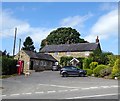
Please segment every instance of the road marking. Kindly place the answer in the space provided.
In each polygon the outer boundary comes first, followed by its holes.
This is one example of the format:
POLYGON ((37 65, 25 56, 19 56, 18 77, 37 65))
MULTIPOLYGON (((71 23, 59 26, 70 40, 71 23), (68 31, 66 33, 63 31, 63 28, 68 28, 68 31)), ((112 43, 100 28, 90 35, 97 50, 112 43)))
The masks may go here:
POLYGON ((12 94, 9 96, 17 96, 21 94, 19 94, 12 94))
POLYGON ((43 92, 34 92, 37 94, 43 94, 45 92, 41 91, 43 92))
POLYGON ((85 98, 98 97, 107 96, 118 95, 118 93, 114 93, 112 94, 108 94, 96 95, 84 96, 77 97, 65 98, 68 99, 76 99, 85 98))
POLYGON ((101 86, 99 87, 106 88, 110 88, 110 86, 101 86))
POLYGON ((80 88, 83 90, 87 90, 91 88, 89 88, 80 88))
POLYGON ((69 90, 67 90, 60 90, 57 92, 65 92, 69 90))
POLYGON ((47 93, 53 93, 57 91, 55 91, 47 91, 47 93))
POLYGON ((69 88, 78 88, 80 87, 76 87, 64 86, 60 85, 48 84, 40 84, 38 85, 49 86, 56 87, 69 88))
POLYGON ((98 87, 90 87, 90 89, 96 89, 100 87, 98 87))
POLYGON ((80 89, 78 89, 72 89, 69 91, 76 91, 80 89))
POLYGON ((33 93, 31 93, 21 93, 24 95, 29 95, 33 93))
POLYGON ((118 87, 118 85, 113 85, 110 87, 118 87))
POLYGON ((5 97, 7 95, 2 95, 2 97, 5 97))

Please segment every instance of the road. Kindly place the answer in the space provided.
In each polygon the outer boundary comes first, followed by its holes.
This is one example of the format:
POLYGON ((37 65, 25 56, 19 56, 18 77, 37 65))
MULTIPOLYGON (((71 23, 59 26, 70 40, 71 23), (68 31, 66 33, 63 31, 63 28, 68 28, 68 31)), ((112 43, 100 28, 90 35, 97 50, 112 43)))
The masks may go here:
POLYGON ((9 78, 5 79, 2 80, 3 88, 2 95, 2 99, 118 99, 118 81, 116 80, 112 80, 100 78, 92 77, 62 77, 59 75, 59 71, 46 71, 42 72, 33 72, 30 76, 26 77, 23 75, 9 78))

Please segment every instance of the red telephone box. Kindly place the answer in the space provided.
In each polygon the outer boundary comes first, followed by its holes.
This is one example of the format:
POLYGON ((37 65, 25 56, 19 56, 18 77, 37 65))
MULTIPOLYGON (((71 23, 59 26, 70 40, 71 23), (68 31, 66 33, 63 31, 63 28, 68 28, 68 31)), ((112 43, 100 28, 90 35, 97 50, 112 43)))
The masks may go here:
POLYGON ((17 71, 18 75, 22 75, 20 74, 23 73, 23 65, 24 61, 20 60, 18 60, 17 67, 17 71))

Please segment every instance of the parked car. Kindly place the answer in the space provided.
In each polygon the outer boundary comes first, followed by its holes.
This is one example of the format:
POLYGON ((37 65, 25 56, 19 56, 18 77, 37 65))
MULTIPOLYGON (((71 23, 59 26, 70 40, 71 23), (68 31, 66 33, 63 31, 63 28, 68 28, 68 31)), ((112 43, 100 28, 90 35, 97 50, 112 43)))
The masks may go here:
POLYGON ((75 75, 83 77, 87 74, 86 70, 80 69, 76 68, 78 67, 70 66, 66 66, 64 67, 60 70, 60 74, 61 76, 66 77, 70 75, 75 75))
POLYGON ((52 71, 58 71, 62 68, 58 65, 56 65, 52 67, 52 71))

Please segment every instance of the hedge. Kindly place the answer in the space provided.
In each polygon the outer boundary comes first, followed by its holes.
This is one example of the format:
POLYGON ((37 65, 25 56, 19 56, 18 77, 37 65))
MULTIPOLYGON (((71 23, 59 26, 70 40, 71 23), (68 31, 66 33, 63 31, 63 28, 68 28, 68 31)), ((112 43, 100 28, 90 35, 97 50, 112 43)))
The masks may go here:
POLYGON ((91 76, 93 74, 93 70, 89 69, 85 69, 87 72, 87 76, 91 76))
POLYGON ((116 77, 120 76, 120 75, 117 74, 120 74, 120 59, 117 59, 115 62, 115 63, 112 70, 112 76, 113 78, 116 77))
POLYGON ((91 62, 90 65, 89 65, 91 70, 95 69, 97 67, 98 63, 99 62, 91 62))
POLYGON ((9 75, 17 73, 17 69, 16 64, 17 66, 17 60, 12 59, 14 58, 2 57, 2 75, 9 75))
POLYGON ((108 68, 108 66, 104 65, 99 65, 93 70, 93 74, 97 77, 101 76, 100 75, 100 71, 103 69, 108 68))
POLYGON ((112 71, 112 67, 108 67, 106 68, 101 70, 100 73, 100 77, 110 76, 108 75, 110 75, 112 71))

